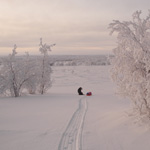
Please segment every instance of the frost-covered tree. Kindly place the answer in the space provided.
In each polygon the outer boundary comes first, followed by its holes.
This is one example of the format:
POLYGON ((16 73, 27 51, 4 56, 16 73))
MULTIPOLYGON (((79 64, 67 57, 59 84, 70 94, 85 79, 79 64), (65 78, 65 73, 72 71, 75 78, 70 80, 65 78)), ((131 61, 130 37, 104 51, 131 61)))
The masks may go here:
POLYGON ((150 119, 150 12, 149 10, 148 16, 143 19, 141 17, 141 11, 136 11, 132 16, 132 20, 130 21, 126 21, 120 22, 122 21, 115 20, 111 23, 110 23, 109 27, 111 30, 111 34, 114 32, 118 33, 117 40, 118 46, 113 50, 114 56, 112 60, 112 66, 111 73, 113 81, 117 84, 118 90, 120 94, 129 97, 135 105, 138 111, 141 115, 147 115, 150 119))
POLYGON ((39 50, 43 56, 42 61, 43 62, 40 62, 39 81, 39 92, 42 94, 44 94, 46 91, 47 90, 51 87, 52 82, 51 80, 51 76, 52 70, 50 65, 50 61, 49 57, 48 52, 51 51, 51 47, 55 46, 55 44, 51 45, 43 44, 42 39, 43 38, 40 38, 40 42, 39 46, 40 46, 39 50))
POLYGON ((0 70, 0 94, 6 95, 10 95, 16 97, 20 96, 23 90, 27 89, 27 86, 30 81, 34 80, 36 76, 35 75, 35 71, 34 73, 35 66, 33 66, 29 60, 29 56, 28 54, 24 57, 16 57, 17 52, 16 51, 17 47, 15 44, 11 54, 9 56, 2 59, 2 62, 0 70))

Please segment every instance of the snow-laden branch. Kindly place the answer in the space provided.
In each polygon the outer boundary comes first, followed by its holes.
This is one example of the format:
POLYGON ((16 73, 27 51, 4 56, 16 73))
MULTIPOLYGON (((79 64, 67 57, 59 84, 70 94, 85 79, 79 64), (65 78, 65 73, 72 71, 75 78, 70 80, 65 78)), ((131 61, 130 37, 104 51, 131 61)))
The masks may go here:
POLYGON ((47 43, 43 44, 42 38, 40 38, 40 42, 39 47, 40 45, 39 51, 43 54, 45 55, 48 54, 49 51, 51 51, 51 47, 55 46, 56 44, 49 45, 45 44, 47 43))

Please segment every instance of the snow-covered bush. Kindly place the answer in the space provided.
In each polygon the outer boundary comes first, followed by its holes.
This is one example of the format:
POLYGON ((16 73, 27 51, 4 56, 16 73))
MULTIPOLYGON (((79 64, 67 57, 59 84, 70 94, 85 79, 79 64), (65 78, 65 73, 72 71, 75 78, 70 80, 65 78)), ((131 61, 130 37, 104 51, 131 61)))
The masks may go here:
POLYGON ((50 61, 49 57, 48 52, 51 51, 51 47, 54 46, 55 46, 55 44, 51 45, 43 44, 42 39, 41 37, 40 41, 40 45, 38 46, 40 46, 39 50, 43 56, 43 57, 39 65, 40 66, 39 71, 39 92, 42 94, 44 94, 46 91, 47 90, 51 87, 52 82, 51 80, 51 76, 52 70, 50 65, 50 61))
POLYGON ((37 87, 39 83, 38 74, 39 76, 39 70, 38 61, 37 59, 30 56, 28 55, 30 54, 26 53, 26 56, 22 57, 22 60, 24 64, 23 65, 23 69, 24 67, 23 71, 27 73, 30 78, 27 79, 29 80, 26 80, 24 87, 28 92, 30 94, 35 94, 37 91, 37 87))
POLYGON ((22 90, 27 88, 27 83, 35 78, 35 74, 34 72, 35 66, 32 65, 29 60, 29 55, 26 55, 26 57, 21 57, 23 58, 16 57, 17 52, 16 51, 17 47, 15 44, 11 54, 9 56, 2 59, 2 64, 0 70, 0 94, 6 95, 10 95, 16 97, 20 96, 22 91, 22 90))
POLYGON ((110 23, 109 27, 111 30, 111 34, 116 31, 118 34, 117 39, 118 45, 113 51, 115 57, 113 57, 112 62, 112 66, 111 73, 113 81, 117 84, 118 90, 120 94, 129 97, 135 105, 136 109, 140 114, 141 115, 145 115, 149 117, 150 117, 150 10, 147 17, 143 19, 141 17, 141 11, 136 11, 132 16, 132 20, 130 21, 126 21, 120 22, 122 21, 115 20, 111 23, 110 23))

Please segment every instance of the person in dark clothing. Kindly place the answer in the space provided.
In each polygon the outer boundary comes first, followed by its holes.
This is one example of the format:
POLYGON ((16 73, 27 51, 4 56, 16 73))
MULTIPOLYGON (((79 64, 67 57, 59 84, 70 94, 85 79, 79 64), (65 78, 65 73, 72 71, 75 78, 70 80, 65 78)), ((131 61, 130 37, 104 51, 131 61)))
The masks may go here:
POLYGON ((78 90, 78 94, 80 95, 84 95, 82 91, 82 87, 81 86, 78 90))

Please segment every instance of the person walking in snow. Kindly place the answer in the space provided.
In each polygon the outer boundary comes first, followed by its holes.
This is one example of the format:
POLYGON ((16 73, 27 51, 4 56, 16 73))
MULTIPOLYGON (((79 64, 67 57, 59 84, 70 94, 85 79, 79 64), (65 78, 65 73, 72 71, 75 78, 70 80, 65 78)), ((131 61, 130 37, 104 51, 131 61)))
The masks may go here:
POLYGON ((82 91, 82 87, 81 86, 78 90, 78 94, 80 95, 84 95, 82 91))

